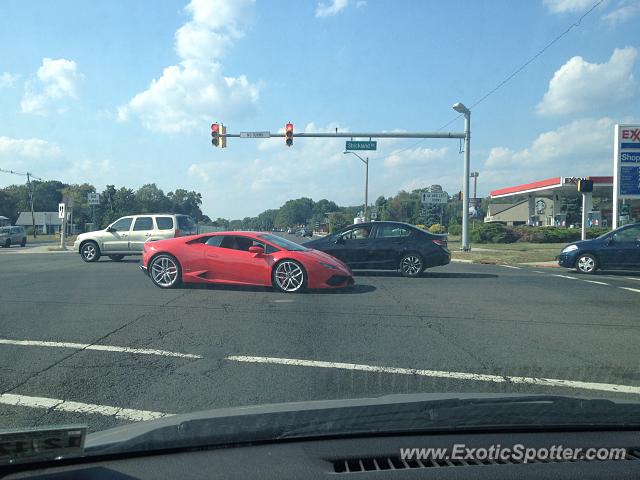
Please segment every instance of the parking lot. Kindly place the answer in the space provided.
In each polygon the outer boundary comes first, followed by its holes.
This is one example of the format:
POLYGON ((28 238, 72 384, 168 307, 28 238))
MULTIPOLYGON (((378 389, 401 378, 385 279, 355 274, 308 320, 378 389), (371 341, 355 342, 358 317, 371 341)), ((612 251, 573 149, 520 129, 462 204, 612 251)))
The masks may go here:
POLYGON ((394 272, 356 272, 356 285, 350 289, 284 294, 265 288, 213 286, 187 286, 173 290, 158 289, 139 270, 137 257, 115 263, 106 259, 88 265, 71 252, 36 253, 17 248, 0 251, 0 424, 6 427, 85 422, 93 430, 174 413, 230 406, 417 392, 516 392, 549 393, 640 399, 640 374, 636 368, 640 329, 636 316, 640 302, 640 275, 607 273, 587 277, 559 269, 456 263, 428 270, 421 278, 407 279, 394 272))

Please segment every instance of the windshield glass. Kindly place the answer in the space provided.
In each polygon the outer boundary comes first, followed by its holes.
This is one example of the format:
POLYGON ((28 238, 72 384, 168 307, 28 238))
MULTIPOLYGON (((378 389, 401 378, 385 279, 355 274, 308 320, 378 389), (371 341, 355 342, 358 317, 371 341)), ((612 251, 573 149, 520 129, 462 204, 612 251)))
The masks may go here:
POLYGON ((268 234, 264 234, 259 236, 265 239, 278 246, 286 250, 293 251, 304 251, 308 249, 303 246, 299 244, 276 235, 268 234))
MULTIPOLYGON (((640 0, 304 0, 143 0, 81 1, 3 0, 0 11, 0 430, 81 423, 94 432, 214 409, 350 400, 414 394, 451 400, 463 396, 551 395, 634 403, 640 400, 640 226, 610 237, 612 231, 640 223, 640 0)), ((581 406, 567 402, 567 426, 580 422, 581 406)), ((462 417, 442 415, 453 431, 470 425, 462 417)), ((617 409, 597 419, 613 425, 626 419, 617 409)), ((498 408, 486 420, 496 425, 506 412, 498 408)), ((375 432, 377 419, 363 425, 375 432)))

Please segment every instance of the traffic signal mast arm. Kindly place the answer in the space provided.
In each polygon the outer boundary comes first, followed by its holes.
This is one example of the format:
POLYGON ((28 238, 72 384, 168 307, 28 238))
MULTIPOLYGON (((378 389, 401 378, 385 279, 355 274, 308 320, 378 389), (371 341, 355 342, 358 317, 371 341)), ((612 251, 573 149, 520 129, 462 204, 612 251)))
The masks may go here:
MULTIPOLYGON (((373 132, 356 132, 354 133, 344 132, 338 133, 294 133, 293 138, 384 138, 460 138, 465 139, 465 132, 419 132, 411 133, 407 132, 403 133, 373 132)), ((227 133, 219 135, 220 137, 233 138, 282 138, 286 137, 286 133, 269 133, 269 137, 249 136, 238 133, 227 133)))

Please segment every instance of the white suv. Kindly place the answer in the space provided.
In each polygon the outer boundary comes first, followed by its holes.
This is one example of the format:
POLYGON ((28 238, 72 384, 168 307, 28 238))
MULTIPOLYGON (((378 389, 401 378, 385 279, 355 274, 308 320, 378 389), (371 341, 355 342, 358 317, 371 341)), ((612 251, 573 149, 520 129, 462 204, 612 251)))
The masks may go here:
POLYGON ((123 217, 117 220, 103 230, 79 234, 74 244, 74 251, 77 251, 85 262, 96 262, 102 254, 107 256, 114 261, 119 261, 126 255, 142 255, 144 242, 196 234, 198 229, 190 216, 178 214, 142 214, 123 217))

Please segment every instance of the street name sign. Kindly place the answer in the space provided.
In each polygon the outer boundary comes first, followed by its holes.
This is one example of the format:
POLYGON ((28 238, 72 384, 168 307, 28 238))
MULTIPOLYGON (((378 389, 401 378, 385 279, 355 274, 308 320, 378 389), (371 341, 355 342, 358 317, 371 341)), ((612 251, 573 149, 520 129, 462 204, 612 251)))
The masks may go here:
POLYGON ((270 132, 268 131, 254 131, 252 132, 240 132, 240 138, 270 138, 271 136, 270 132))
POLYGON ((422 192, 421 199, 422 203, 427 204, 446 204, 448 201, 448 194, 445 192, 422 192))
POLYGON ((377 141, 346 141, 346 150, 377 150, 377 141))

